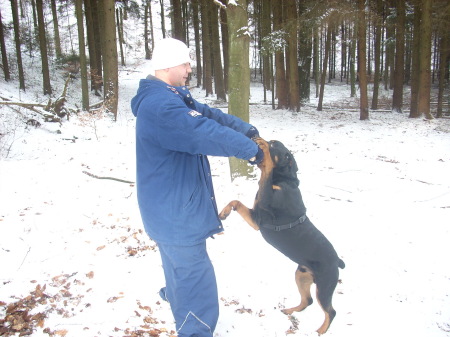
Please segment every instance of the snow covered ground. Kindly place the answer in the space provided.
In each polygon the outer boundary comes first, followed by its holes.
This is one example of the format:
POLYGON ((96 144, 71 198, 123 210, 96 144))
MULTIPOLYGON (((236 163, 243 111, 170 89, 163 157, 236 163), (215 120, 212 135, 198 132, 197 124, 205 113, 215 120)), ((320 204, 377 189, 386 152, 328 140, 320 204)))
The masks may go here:
MULTIPOLYGON (((5 325, 11 327, 3 336, 12 336, 12 326, 21 331, 32 330, 32 336, 168 336, 176 334, 168 303, 160 301, 158 291, 164 284, 159 254, 153 242, 144 234, 136 199, 135 184, 91 178, 83 172, 135 181, 134 120, 128 104, 136 91, 139 79, 146 75, 144 61, 130 64, 120 71, 119 117, 117 122, 112 122, 110 116, 99 118, 81 114, 59 124, 44 123, 38 128, 24 126, 17 114, 6 108, 0 108, 3 125, 17 125, 2 140, 2 151, 11 150, 0 160, 0 320, 7 318, 9 323, 0 324, 0 336, 5 325)), ((251 120, 264 138, 280 140, 293 152, 299 166, 300 186, 310 219, 330 240, 346 264, 334 297, 334 304, 337 314, 327 336, 450 336, 450 175, 450 119, 409 119, 406 114, 371 112, 370 121, 359 121, 358 112, 330 109, 318 113, 313 107, 304 107, 298 115, 262 104, 262 87, 253 86, 251 101, 251 120)), ((294 279, 295 265, 269 245, 235 213, 224 222, 225 233, 207 241, 218 279, 221 314, 215 337, 259 336, 313 336, 325 317, 316 302, 306 310, 289 317, 281 313, 280 309, 298 304, 299 298, 294 279)), ((232 199, 238 199, 252 206, 258 178, 230 180, 227 159, 213 157, 211 161, 219 209, 232 199)), ((335 85, 325 88, 325 106, 336 104, 351 106, 355 101, 349 98, 350 87, 335 85)), ((7 85, 2 82, 0 88, 3 97, 18 100, 19 94, 12 84, 7 85)), ((27 102, 38 100, 40 89, 38 85, 19 98, 27 102)), ((214 105, 214 97, 205 98, 202 90, 192 89, 195 98, 214 105)), ((68 87, 72 95, 77 95, 77 82, 68 87)))

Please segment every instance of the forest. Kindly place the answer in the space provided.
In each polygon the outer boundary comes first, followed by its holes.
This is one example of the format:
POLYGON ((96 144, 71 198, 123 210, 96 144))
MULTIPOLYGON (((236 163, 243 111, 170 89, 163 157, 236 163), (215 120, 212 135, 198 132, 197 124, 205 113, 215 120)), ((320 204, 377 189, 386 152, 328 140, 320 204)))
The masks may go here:
MULTIPOLYGON (((88 0, 13 0, 0 2, 0 37, 2 56, 2 69, 4 80, 19 79, 20 89, 26 91, 28 83, 24 75, 24 59, 39 55, 42 72, 43 94, 51 96, 53 92, 50 73, 56 69, 65 69, 74 76, 79 75, 82 86, 82 110, 90 110, 89 91, 103 97, 102 105, 116 116, 118 91, 118 71, 126 62, 125 51, 133 47, 124 23, 131 16, 138 19, 141 25, 136 31, 143 32, 140 41, 145 47, 144 59, 150 59, 155 40, 169 35, 185 41, 195 53, 192 64, 197 85, 204 89, 207 95, 216 94, 218 100, 229 101, 231 114, 235 99, 241 106, 246 97, 235 98, 232 94, 236 88, 248 89, 250 81, 257 81, 264 86, 265 99, 276 109, 288 109, 295 113, 313 96, 320 98, 316 110, 321 111, 325 87, 333 81, 345 82, 351 87, 350 97, 359 97, 360 120, 368 119, 370 110, 385 109, 395 112, 408 112, 410 117, 424 116, 428 119, 448 115, 449 97, 450 23, 450 3, 446 0, 333 0, 322 1, 302 0, 139 0, 88 0), (392 97, 381 102, 379 95, 379 87, 392 90, 392 97), (311 93, 311 82, 316 90, 311 93)), ((65 115, 55 101, 52 110, 55 115, 65 115)))

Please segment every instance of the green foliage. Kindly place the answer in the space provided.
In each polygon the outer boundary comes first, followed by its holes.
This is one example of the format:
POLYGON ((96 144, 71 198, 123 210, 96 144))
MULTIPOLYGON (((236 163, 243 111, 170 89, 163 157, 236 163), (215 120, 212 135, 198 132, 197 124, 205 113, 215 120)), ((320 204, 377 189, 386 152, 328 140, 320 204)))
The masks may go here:
POLYGON ((60 65, 68 64, 73 63, 79 63, 80 61, 80 57, 78 54, 74 53, 70 54, 71 55, 64 54, 59 58, 56 61, 57 64, 60 65))
POLYGON ((267 36, 262 39, 262 43, 261 52, 264 55, 271 55, 275 52, 278 52, 283 51, 287 44, 286 38, 287 40, 288 33, 283 30, 279 30, 271 33, 267 36))

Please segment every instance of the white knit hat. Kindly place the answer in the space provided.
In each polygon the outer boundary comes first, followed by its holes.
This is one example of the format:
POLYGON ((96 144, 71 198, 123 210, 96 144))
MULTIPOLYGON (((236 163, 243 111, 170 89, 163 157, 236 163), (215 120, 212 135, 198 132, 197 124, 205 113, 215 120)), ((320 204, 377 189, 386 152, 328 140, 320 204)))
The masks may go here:
POLYGON ((169 68, 177 66, 186 63, 191 62, 190 53, 190 49, 186 46, 184 42, 173 38, 166 38, 157 42, 153 51, 151 62, 150 65, 152 71, 157 70, 169 68))

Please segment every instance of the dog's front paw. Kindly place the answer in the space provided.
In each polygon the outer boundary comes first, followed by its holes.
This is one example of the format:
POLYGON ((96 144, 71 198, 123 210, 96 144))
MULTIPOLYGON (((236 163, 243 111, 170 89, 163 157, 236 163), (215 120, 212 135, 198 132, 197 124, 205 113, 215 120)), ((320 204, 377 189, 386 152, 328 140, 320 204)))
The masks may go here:
POLYGON ((227 205, 219 214, 219 218, 220 220, 224 220, 228 217, 232 210, 232 209, 231 205, 227 205))

